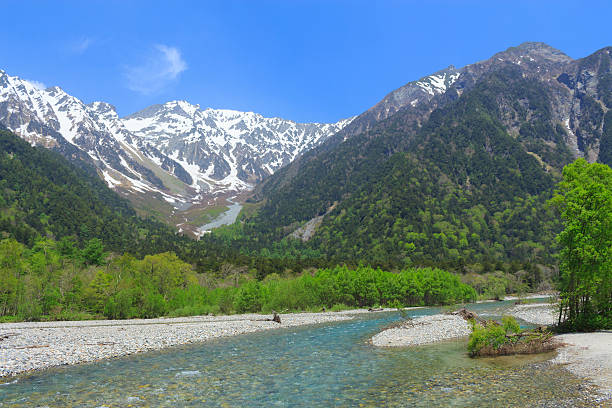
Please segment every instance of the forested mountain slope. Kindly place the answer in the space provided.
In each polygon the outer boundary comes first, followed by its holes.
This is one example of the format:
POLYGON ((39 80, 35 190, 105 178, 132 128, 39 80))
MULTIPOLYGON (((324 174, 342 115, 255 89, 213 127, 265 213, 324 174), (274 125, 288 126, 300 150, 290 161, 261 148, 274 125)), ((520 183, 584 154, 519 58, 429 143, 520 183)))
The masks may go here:
MULTIPOLYGON (((460 69, 458 78, 443 92, 422 103, 408 104, 389 116, 367 126, 364 132, 345 136, 343 141, 327 148, 325 144, 303 160, 278 172, 258 190, 254 199, 263 201, 259 210, 242 224, 246 236, 274 243, 284 239, 304 222, 327 213, 312 239, 303 245, 337 261, 358 260, 385 266, 399 266, 407 263, 446 264, 455 269, 505 262, 554 264, 554 238, 558 225, 546 205, 561 168, 579 156, 608 163, 609 140, 612 130, 610 48, 605 48, 584 59, 574 60, 544 44, 528 43, 495 55, 489 60, 460 69)), ((340 135, 362 121, 363 115, 356 118, 340 135)))
MULTIPOLYGON (((98 176, 94 167, 77 160, 78 166, 57 153, 42 147, 34 147, 9 131, 0 129, 0 238, 13 238, 31 248, 43 238, 49 238, 53 241, 67 240, 66 247, 86 247, 91 240, 100 240, 102 250, 119 254, 128 253, 137 257, 171 251, 184 261, 190 263, 197 272, 218 272, 222 265, 246 266, 261 271, 260 276, 274 272, 282 272, 287 267, 295 269, 303 264, 298 260, 281 260, 242 251, 242 245, 208 234, 198 241, 178 234, 170 227, 160 222, 139 217, 128 201, 109 188, 98 176)), ((304 266, 313 265, 307 261, 304 266)))
POLYGON ((188 240, 177 236, 172 229, 160 223, 138 218, 129 203, 114 192, 98 177, 95 169, 84 164, 76 166, 57 153, 41 147, 34 147, 17 136, 6 130, 0 130, 0 234, 10 236, 30 246, 41 236, 48 236, 57 239, 68 237, 82 244, 93 238, 99 238, 108 250, 138 254, 153 253, 176 249, 178 240, 188 240))
POLYGON ((433 110, 459 97, 465 90, 469 89, 484 75, 508 65, 518 66, 524 74, 549 81, 557 76, 562 67, 566 67, 572 62, 571 58, 560 51, 542 43, 524 43, 517 47, 512 47, 485 60, 457 69, 452 65, 443 70, 407 84, 391 92, 378 103, 352 120, 348 125, 324 143, 301 156, 290 165, 282 169, 273 177, 267 179, 256 188, 254 196, 257 200, 268 192, 286 183, 301 172, 301 167, 320 154, 331 150, 352 137, 366 133, 379 125, 383 121, 402 109, 405 117, 410 111, 412 121, 418 124, 422 124, 433 110))

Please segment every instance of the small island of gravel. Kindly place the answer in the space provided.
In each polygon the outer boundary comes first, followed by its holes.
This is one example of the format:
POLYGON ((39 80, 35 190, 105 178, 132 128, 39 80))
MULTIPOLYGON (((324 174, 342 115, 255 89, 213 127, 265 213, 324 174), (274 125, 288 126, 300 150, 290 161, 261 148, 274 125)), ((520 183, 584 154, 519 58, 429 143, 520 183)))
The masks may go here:
POLYGON ((372 337, 371 341, 374 346, 383 347, 396 347, 426 344, 449 339, 468 336, 471 330, 468 322, 458 315, 454 315, 436 314, 437 315, 425 316, 409 320, 395 326, 386 329, 372 337))

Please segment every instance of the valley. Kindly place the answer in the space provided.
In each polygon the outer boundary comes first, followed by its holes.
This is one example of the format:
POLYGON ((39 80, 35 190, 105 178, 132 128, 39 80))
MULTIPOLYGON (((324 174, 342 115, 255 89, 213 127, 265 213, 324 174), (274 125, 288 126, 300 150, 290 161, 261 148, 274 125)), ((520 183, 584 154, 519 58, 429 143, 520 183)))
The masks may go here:
POLYGON ((610 404, 612 300, 612 47, 605 43, 606 13, 564 2, 543 10, 538 2, 507 6, 400 2, 363 3, 319 2, 243 2, 232 8, 225 2, 166 4, 136 1, 125 4, 39 4, 36 10, 8 11, 26 6, 8 3, 0 83, 0 406, 394 406, 589 407, 610 404), (487 7, 505 9, 489 17, 487 7), (526 38, 542 38, 545 42, 521 42, 526 38))

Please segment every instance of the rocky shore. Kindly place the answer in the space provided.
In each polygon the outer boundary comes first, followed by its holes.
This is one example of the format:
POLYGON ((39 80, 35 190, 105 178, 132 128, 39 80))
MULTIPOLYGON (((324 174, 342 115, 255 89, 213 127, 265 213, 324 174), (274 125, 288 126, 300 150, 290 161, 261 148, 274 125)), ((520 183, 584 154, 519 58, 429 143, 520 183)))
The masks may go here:
MULTIPOLYGON (((564 345, 557 350, 557 356, 552 360, 552 364, 560 364, 575 375, 585 378, 597 386, 600 392, 600 400, 609 401, 612 397, 612 332, 594 332, 590 333, 572 333, 555 336, 556 340, 564 345)), ((526 304, 515 306, 509 310, 510 314, 527 322, 540 325, 552 325, 557 323, 558 317, 556 307, 550 304, 526 304)))
POLYGON ((546 303, 538 303, 534 304, 528 304, 516 305, 509 310, 507 314, 508 314, 532 324, 549 326, 557 323, 558 315, 554 305, 546 303))
MULTIPOLYGON (((208 316, 111 321, 107 320, 62 322, 31 322, 0 324, 0 377, 10 377, 21 373, 62 365, 83 363, 186 344, 202 342, 212 339, 259 331, 352 319, 358 314, 372 312, 364 309, 337 312, 280 314, 281 324, 271 321, 271 315, 250 314, 226 316, 208 316)), ((558 340, 565 344, 551 363, 564 365, 571 372, 592 381, 601 391, 598 401, 609 401, 612 397, 612 332, 557 335, 558 340)), ((373 346, 384 347, 413 346, 468 336, 471 331, 468 322, 458 315, 438 314, 403 321, 384 330, 371 338, 373 346)), ((548 304, 513 305, 507 312, 530 323, 549 325, 555 322, 554 309, 548 304)), ((394 309, 381 309, 375 311, 390 311, 394 309)))
POLYGON ((353 314, 369 312, 366 309, 343 312, 280 314, 281 324, 267 320, 272 316, 254 314, 223 316, 207 316, 176 318, 140 319, 113 321, 106 320, 90 321, 81 321, 31 322, 0 324, 0 377, 13 376, 24 372, 62 365, 88 362, 136 353, 162 349, 168 347, 205 341, 216 338, 278 328, 330 322, 351 319, 353 314))
POLYGON ((468 336, 471 331, 469 324, 462 317, 455 315, 448 315, 436 314, 412 319, 394 327, 391 327, 380 332, 371 339, 372 345, 380 347, 395 347, 426 344, 449 339, 468 336))
POLYGON ((551 362, 565 365, 566 369, 578 376, 586 378, 597 386, 601 395, 601 400, 612 400, 612 332, 595 332, 593 333, 574 333, 561 335, 556 337, 558 341, 564 343, 564 347, 558 349, 558 354, 551 362))

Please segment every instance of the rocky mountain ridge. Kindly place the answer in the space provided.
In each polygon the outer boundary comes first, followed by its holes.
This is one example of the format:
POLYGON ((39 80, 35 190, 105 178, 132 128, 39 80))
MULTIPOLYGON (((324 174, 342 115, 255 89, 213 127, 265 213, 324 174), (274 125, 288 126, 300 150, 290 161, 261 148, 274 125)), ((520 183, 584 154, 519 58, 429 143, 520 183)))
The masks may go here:
POLYGON ((103 102, 85 103, 57 87, 41 89, 34 83, 0 71, 0 123, 34 145, 40 145, 57 150, 73 160, 83 160, 95 165, 101 175, 110 187, 126 195, 161 199, 178 209, 219 196, 236 194, 249 189, 303 152, 317 145, 349 123, 350 119, 331 124, 309 123, 303 124, 279 118, 266 118, 256 113, 227 110, 203 109, 184 101, 175 101, 153 106, 122 119, 111 104, 103 102))
MULTIPOLYGON (((603 48, 586 58, 575 60, 555 48, 540 42, 527 42, 498 53, 485 60, 457 68, 452 65, 440 71, 405 85, 391 92, 371 108, 356 117, 339 132, 317 147, 307 152, 277 174, 257 186, 253 197, 257 200, 265 196, 267 192, 280 188, 302 172, 302 168, 311 160, 337 148, 342 144, 348 145, 361 143, 349 140, 357 136, 362 139, 377 137, 379 133, 374 129, 384 127, 386 120, 401 112, 407 137, 427 121, 431 112, 461 97, 464 92, 474 87, 477 82, 489 73, 513 67, 521 71, 522 76, 545 83, 554 101, 551 105, 552 123, 561 124, 565 130, 564 141, 576 157, 585 157, 590 161, 597 161, 600 157, 600 140, 606 138, 603 126, 604 116, 611 103, 601 104, 612 81, 608 62, 611 47, 603 48)), ((519 130, 517 117, 507 116, 503 120, 511 133, 518 135, 519 130)), ((517 101, 500 101, 500 105, 504 105, 508 115, 516 115, 516 108, 507 105, 517 101)), ((604 156, 609 155, 612 164, 612 146, 609 154, 607 144, 604 140, 604 156)), ((533 114, 533 107, 523 106, 519 109, 533 114)))

